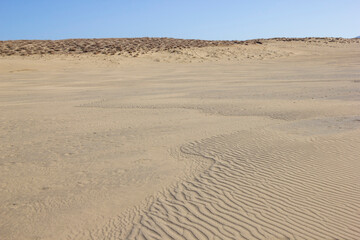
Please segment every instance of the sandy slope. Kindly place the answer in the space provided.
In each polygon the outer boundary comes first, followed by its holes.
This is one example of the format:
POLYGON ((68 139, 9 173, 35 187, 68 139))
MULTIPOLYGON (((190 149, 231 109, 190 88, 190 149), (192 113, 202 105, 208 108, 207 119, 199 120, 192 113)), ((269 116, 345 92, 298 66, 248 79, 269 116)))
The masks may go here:
POLYGON ((265 40, 258 44, 223 46, 179 49, 174 52, 163 51, 146 53, 136 58, 119 55, 114 56, 85 54, 81 55, 7 56, 0 59, 0 239, 360 239, 360 203, 360 43, 355 41, 315 40, 304 41, 265 40))

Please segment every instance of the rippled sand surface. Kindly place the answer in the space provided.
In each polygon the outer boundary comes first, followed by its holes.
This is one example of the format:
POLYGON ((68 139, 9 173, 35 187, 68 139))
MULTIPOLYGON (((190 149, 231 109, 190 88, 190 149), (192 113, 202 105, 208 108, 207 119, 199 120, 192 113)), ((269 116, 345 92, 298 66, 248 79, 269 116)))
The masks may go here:
POLYGON ((81 55, 7 56, 0 59, 0 239, 360 239, 360 43, 356 41, 309 40, 303 41, 264 40, 259 44, 188 48, 173 52, 164 51, 147 53, 137 57, 97 55, 81 55))

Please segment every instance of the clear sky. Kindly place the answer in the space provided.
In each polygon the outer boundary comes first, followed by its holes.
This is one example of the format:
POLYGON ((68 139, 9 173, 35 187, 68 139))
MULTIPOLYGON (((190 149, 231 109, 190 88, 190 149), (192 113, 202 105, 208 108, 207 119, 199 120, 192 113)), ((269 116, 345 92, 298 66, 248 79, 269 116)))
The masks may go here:
POLYGON ((40 39, 138 37, 171 37, 180 38, 241 40, 259 38, 284 37, 354 37, 360 35, 360 0, 249 0, 245 1, 237 0, 0 0, 0 40, 21 39, 40 39))

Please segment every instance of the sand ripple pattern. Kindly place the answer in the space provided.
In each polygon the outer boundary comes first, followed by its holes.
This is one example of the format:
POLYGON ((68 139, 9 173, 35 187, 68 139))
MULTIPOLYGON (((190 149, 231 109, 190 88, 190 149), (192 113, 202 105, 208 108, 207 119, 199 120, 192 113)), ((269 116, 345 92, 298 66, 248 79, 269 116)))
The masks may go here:
POLYGON ((335 139, 302 140, 273 137, 268 134, 253 134, 249 132, 241 132, 230 135, 215 137, 183 146, 181 150, 185 153, 210 159, 214 162, 210 168, 193 179, 179 183, 174 189, 170 190, 154 200, 145 211, 139 211, 130 229, 122 238, 127 239, 360 239, 360 200, 360 178, 348 173, 355 171, 359 172, 359 164, 354 161, 353 153, 360 144, 355 141, 345 145, 335 139), (319 161, 320 157, 329 161, 319 161), (343 155, 344 151, 351 154, 343 155))

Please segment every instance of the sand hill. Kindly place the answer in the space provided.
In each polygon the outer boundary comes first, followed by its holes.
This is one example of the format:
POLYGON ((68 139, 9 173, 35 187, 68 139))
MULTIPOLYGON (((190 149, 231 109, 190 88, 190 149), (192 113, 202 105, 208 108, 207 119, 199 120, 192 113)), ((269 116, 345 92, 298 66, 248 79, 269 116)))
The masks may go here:
POLYGON ((265 39, 246 41, 213 41, 143 38, 139 39, 79 39, 52 41, 1 41, 0 47, 0 239, 237 239, 360 239, 360 160, 360 39, 315 38, 295 39, 265 39))
MULTIPOLYGON (((247 45, 258 44, 270 41, 264 39, 241 41, 217 41, 193 40, 166 38, 114 38, 112 39, 85 39, 49 40, 28 40, 6 41, 0 41, 0 55, 5 56, 18 55, 23 56, 52 54, 72 54, 93 54, 116 55, 125 55, 134 57, 151 52, 166 52, 173 53, 179 50, 193 48, 198 48, 220 46, 247 45)), ((337 38, 276 38, 271 40, 283 42, 295 42, 318 43, 327 44, 336 42, 337 43, 349 43, 358 42, 357 40, 337 38)))

